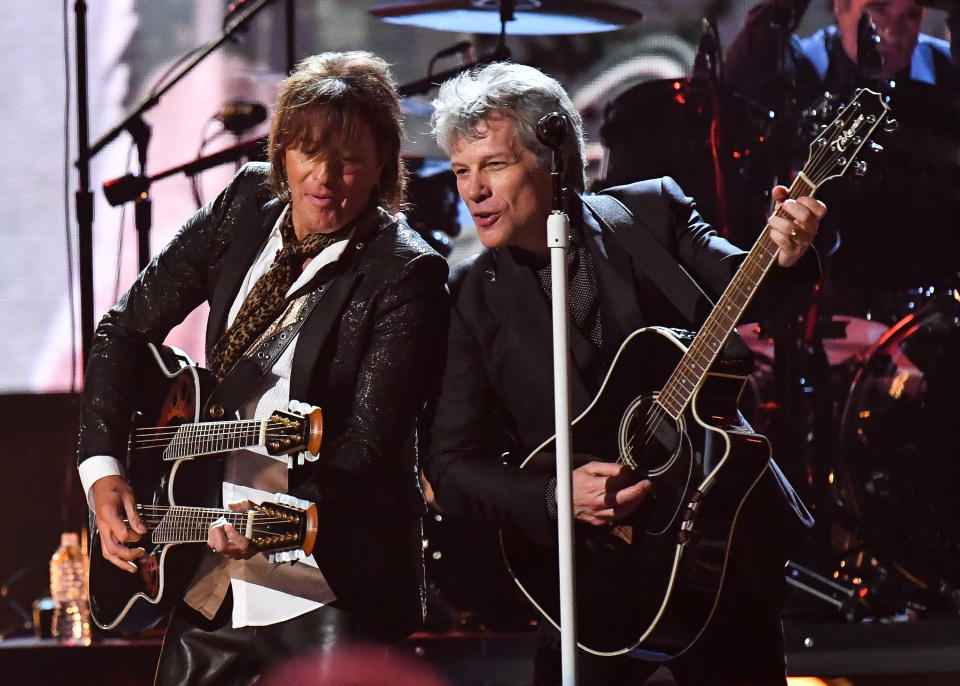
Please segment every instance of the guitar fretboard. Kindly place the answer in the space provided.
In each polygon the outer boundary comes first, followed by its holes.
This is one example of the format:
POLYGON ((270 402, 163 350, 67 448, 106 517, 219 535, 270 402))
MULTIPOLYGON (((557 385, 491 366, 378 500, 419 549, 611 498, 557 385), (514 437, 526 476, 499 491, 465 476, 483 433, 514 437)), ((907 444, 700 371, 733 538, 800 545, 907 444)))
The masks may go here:
POLYGON ((162 507, 152 506, 144 507, 138 507, 148 528, 152 528, 151 539, 154 544, 207 542, 209 527, 222 518, 232 525, 249 538, 256 523, 257 513, 253 512, 236 513, 218 509, 180 506, 162 507))
MULTIPOLYGON (((678 420, 707 372, 713 363, 777 257, 778 247, 770 236, 769 223, 764 229, 705 322, 684 356, 662 389, 656 402, 666 410, 674 420, 678 420)), ((789 197, 795 199, 802 196, 812 196, 817 187, 803 174, 799 174, 789 190, 789 197)), ((776 216, 785 216, 782 210, 778 208, 776 216)))
POLYGON ((236 420, 238 421, 192 423, 179 426, 163 452, 163 460, 175 460, 198 456, 220 453, 266 443, 268 420, 236 420))

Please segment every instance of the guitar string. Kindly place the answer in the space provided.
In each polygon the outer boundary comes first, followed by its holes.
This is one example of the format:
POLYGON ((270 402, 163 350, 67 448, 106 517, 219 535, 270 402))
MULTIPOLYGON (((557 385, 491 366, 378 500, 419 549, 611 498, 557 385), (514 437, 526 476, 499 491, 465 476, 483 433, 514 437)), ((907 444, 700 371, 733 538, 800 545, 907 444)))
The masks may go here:
POLYGON ((249 420, 239 420, 235 422, 205 422, 153 427, 137 427, 134 431, 135 436, 153 437, 174 434, 178 431, 185 428, 191 431, 212 431, 216 430, 243 431, 262 426, 265 421, 268 428, 286 428, 290 425, 280 421, 256 419, 249 420))
MULTIPOLYGON (((203 526, 208 529, 212 523, 216 519, 212 518, 206 523, 200 519, 184 517, 173 517, 175 518, 166 520, 166 523, 173 528, 186 524, 196 526, 203 526)), ((264 518, 257 521, 253 526, 253 530, 258 531, 257 527, 261 527, 273 524, 284 524, 292 526, 299 526, 300 522, 293 522, 289 519, 277 518, 264 518)), ((163 517, 159 518, 143 517, 144 525, 150 529, 155 530, 165 521, 163 517)), ((246 522, 238 520, 229 522, 229 523, 239 530, 246 529, 246 522)), ((259 529, 261 532, 265 529, 259 529)))
MULTIPOLYGON (((194 442, 206 440, 238 439, 248 437, 255 437, 261 435, 261 430, 251 431, 210 434, 198 434, 195 432, 185 432, 181 434, 173 434, 166 436, 162 436, 139 439, 135 439, 134 445, 156 445, 170 443, 175 440, 187 442, 187 441, 194 442)), ((290 432, 283 431, 279 429, 275 428, 267 431, 263 432, 266 436, 273 437, 282 437, 290 435, 290 432)), ((294 436, 299 435, 295 433, 294 436)))
MULTIPOLYGON (((193 532, 199 537, 201 531, 209 531, 209 524, 201 521, 177 521, 169 522, 164 526, 162 521, 158 521, 148 524, 148 532, 152 534, 159 532, 166 535, 188 532, 193 532)), ((278 520, 261 522, 252 526, 248 538, 282 535, 289 535, 297 533, 300 528, 300 524, 295 522, 283 521, 278 520), (277 527, 282 524, 285 528, 278 532, 277 527)), ((243 532, 247 530, 246 526, 236 526, 237 530, 243 532)))
MULTIPOLYGON (((152 512, 139 511, 142 519, 150 521, 160 521, 165 518, 184 518, 189 517, 194 518, 209 517, 213 522, 221 517, 227 518, 232 523, 236 522, 245 523, 249 516, 247 513, 243 513, 238 516, 230 516, 239 514, 225 511, 207 512, 184 512, 156 507, 152 512)), ((290 521, 290 517, 271 515, 256 513, 253 517, 258 521, 262 522, 275 521, 290 521)))
MULTIPOLYGON (((200 437, 186 435, 179 437, 183 440, 176 443, 189 443, 193 444, 228 440, 233 441, 246 438, 252 441, 260 436, 260 431, 249 434, 224 434, 200 437)), ((139 440, 133 442, 133 447, 139 449, 164 447, 174 443, 174 437, 168 438, 161 438, 150 440, 139 440)), ((281 439, 291 437, 289 433, 278 431, 269 431, 264 433, 264 437, 268 439, 281 439)))
MULTIPOLYGON (((138 512, 147 517, 165 517, 169 515, 176 517, 192 516, 190 517, 209 516, 214 520, 221 517, 242 522, 249 518, 250 512, 235 512, 235 511, 184 506, 154 505, 138 505, 138 512)), ((287 517, 268 514, 258 510, 253 510, 254 518, 263 521, 271 520, 278 521, 288 521, 290 517, 299 516, 302 510, 287 517)))
MULTIPOLYGON (((196 436, 197 430, 191 429, 181 432, 181 437, 186 441, 192 442, 209 441, 234 440, 254 435, 259 435, 263 420, 247 420, 252 423, 243 427, 231 427, 225 431, 213 432, 212 427, 204 426, 201 437, 196 436)), ((134 435, 133 447, 143 449, 169 445, 177 435, 181 427, 158 427, 145 433, 140 430, 135 430, 134 435)), ((287 437, 292 431, 288 426, 278 422, 271 422, 266 425, 265 437, 269 439, 287 437)))

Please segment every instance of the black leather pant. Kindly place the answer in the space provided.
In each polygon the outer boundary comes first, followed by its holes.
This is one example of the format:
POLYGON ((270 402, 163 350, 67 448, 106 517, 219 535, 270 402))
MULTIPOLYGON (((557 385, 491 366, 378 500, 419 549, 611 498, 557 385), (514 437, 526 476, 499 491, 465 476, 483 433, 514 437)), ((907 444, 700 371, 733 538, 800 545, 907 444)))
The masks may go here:
POLYGON ((231 622, 232 594, 228 592, 227 597, 213 620, 209 620, 182 603, 175 610, 164 638, 154 686, 244 686, 255 683, 263 672, 290 657, 301 655, 322 656, 345 644, 378 640, 378 636, 347 612, 328 605, 295 618, 269 626, 251 626, 234 629, 231 622))

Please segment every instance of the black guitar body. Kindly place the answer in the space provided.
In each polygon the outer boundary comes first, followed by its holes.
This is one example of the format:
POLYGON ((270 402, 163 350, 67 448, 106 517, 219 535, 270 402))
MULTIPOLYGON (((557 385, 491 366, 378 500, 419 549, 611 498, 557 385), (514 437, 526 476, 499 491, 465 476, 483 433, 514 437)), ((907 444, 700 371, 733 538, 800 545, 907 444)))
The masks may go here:
MULTIPOLYGON (((590 407, 572 423, 572 452, 579 456, 631 464, 640 478, 651 478, 655 490, 639 512, 607 529, 577 522, 575 529, 577 636, 581 648, 600 655, 632 654, 646 659, 663 660, 677 656, 693 644, 711 618, 724 579, 731 540, 741 506, 770 461, 768 440, 752 432, 736 408, 745 380, 744 370, 727 370, 715 363, 677 423, 654 400, 686 351, 689 340, 679 331, 647 327, 632 334, 623 344, 602 387, 590 407)), ((517 584, 548 620, 559 628, 558 549, 546 546, 537 547, 507 531, 500 532, 504 555, 517 584)), ((555 470, 554 438, 549 439, 524 462, 523 468, 555 470)))
MULTIPOLYGON (((150 346, 156 366, 145 365, 142 376, 144 386, 142 410, 135 416, 126 458, 125 474, 134 491, 137 503, 145 505, 180 505, 220 507, 223 461, 219 456, 169 461, 162 460, 162 447, 151 449, 133 445, 134 430, 139 426, 164 427, 197 422, 205 399, 216 383, 207 370, 192 365, 189 359, 167 347, 156 349, 150 346)), ((183 595, 185 588, 197 570, 203 551, 202 545, 151 544, 152 529, 138 542, 127 546, 145 548, 147 554, 138 561, 138 570, 135 574, 122 571, 102 556, 100 536, 91 513, 90 580, 91 614, 98 627, 127 632, 141 631, 156 625, 183 595)))

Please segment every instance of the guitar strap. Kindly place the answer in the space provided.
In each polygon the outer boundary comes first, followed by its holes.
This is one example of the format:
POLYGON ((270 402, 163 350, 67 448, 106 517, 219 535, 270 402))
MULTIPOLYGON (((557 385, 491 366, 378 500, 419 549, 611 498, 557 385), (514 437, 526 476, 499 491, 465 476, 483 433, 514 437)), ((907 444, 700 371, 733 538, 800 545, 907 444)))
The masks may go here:
POLYGON ((266 374, 296 336, 311 313, 326 293, 335 289, 337 282, 350 282, 343 278, 334 280, 333 289, 316 288, 290 301, 282 314, 253 343, 213 391, 205 406, 203 416, 216 419, 231 415, 237 410, 255 384, 266 374))
POLYGON ((626 250, 642 273, 648 274, 653 282, 691 325, 699 327, 713 309, 714 304, 685 269, 655 238, 640 219, 617 198, 607 194, 581 196, 582 200, 599 222, 604 225, 626 250))
MULTIPOLYGON (((652 234, 641 217, 663 212, 661 203, 650 203, 645 195, 634 199, 639 203, 647 202, 647 208, 634 203, 633 212, 618 198, 603 192, 597 195, 581 196, 582 200, 601 224, 607 227, 611 233, 627 251, 640 270, 648 275, 657 287, 692 326, 698 329, 713 310, 714 304, 693 278, 652 234)), ((748 361, 749 365, 753 365, 751 352, 735 329, 724 345, 724 355, 731 359, 748 361)))

